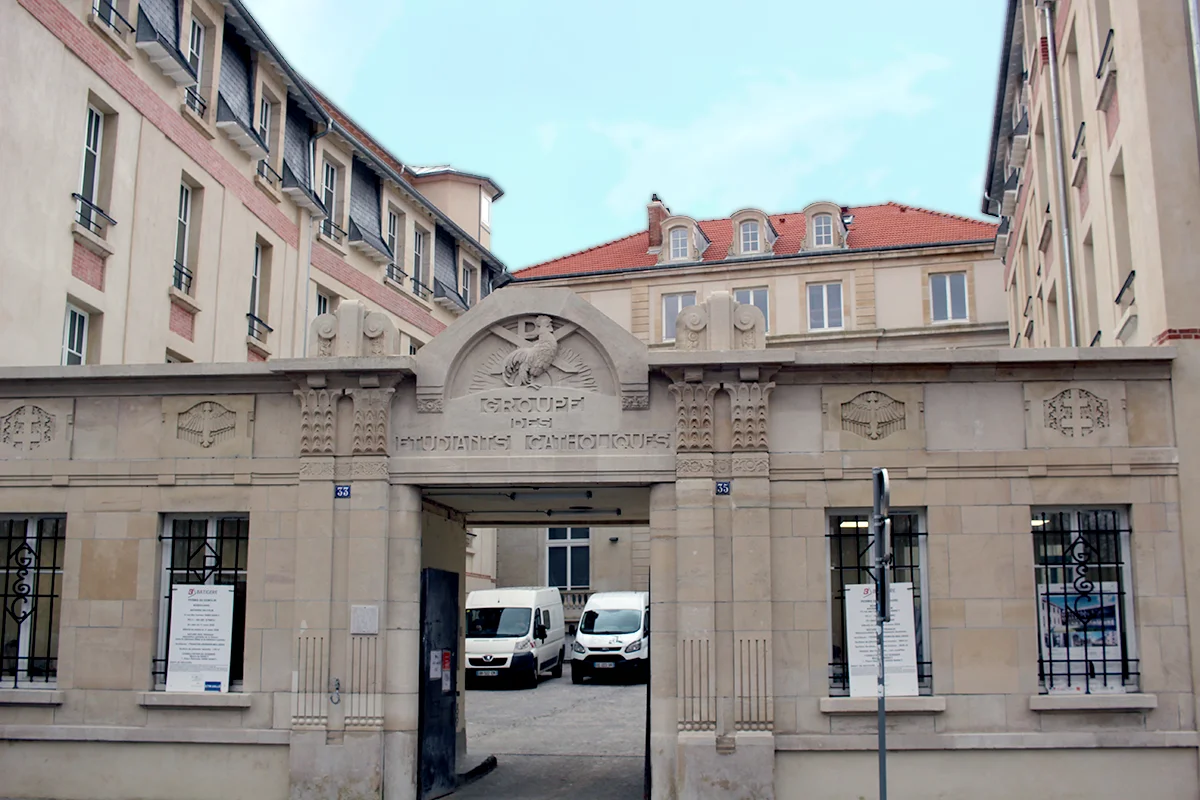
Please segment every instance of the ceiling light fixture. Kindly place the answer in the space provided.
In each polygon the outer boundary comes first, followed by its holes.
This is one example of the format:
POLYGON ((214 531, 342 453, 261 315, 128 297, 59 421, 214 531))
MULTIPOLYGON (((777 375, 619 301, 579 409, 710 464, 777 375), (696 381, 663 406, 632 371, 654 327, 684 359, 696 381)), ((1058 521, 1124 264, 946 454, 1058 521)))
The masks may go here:
POLYGON ((843 520, 840 524, 840 528, 866 528, 870 527, 870 522, 863 520, 843 520))
POLYGON ((549 517, 574 516, 597 516, 610 515, 621 516, 622 512, 621 508, 609 509, 573 508, 565 510, 546 510, 544 513, 549 517))
POLYGON ((587 500, 592 499, 594 493, 590 490, 549 490, 543 491, 535 490, 533 491, 522 491, 509 493, 507 497, 517 502, 548 499, 577 500, 587 500))

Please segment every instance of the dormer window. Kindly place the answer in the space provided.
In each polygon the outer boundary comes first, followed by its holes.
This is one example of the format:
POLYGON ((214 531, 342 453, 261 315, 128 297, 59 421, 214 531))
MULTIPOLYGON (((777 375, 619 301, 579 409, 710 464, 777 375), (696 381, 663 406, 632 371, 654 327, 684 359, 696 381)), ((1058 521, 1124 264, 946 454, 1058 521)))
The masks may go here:
POLYGON ((670 260, 684 260, 688 258, 688 232, 685 227, 680 226, 670 229, 669 242, 670 246, 669 255, 670 260))
POLYGON ((834 242, 833 221, 832 215, 826 213, 818 214, 813 217, 814 225, 814 246, 821 247, 832 246, 834 242))
POLYGON ((743 253, 756 253, 760 251, 760 230, 759 223, 753 219, 742 223, 740 227, 741 237, 741 247, 743 253))

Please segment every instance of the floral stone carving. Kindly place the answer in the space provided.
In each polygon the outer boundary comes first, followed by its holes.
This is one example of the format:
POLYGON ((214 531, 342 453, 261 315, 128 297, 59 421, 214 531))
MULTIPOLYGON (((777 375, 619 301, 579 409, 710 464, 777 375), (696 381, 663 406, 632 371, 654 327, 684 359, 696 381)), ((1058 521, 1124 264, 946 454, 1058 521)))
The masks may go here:
POLYGON ((360 388, 349 391, 354 405, 354 412, 352 453, 358 455, 375 455, 387 453, 387 438, 390 403, 394 388, 360 388))
POLYGON ((671 392, 675 397, 677 405, 677 450, 682 451, 711 450, 713 446, 713 398, 718 388, 716 384, 676 382, 669 387, 671 392))
POLYGON ((308 389, 295 392, 301 403, 301 428, 300 455, 331 455, 334 451, 335 423, 334 409, 336 394, 326 389, 308 389))
POLYGON ((731 397, 733 434, 732 446, 733 450, 768 450, 768 398, 775 385, 774 382, 740 382, 724 384, 724 388, 731 397))
POLYGON ((1044 411, 1045 427, 1057 431, 1067 438, 1082 438, 1110 425, 1109 404, 1107 400, 1081 388, 1064 390, 1053 397, 1044 401, 1044 411))

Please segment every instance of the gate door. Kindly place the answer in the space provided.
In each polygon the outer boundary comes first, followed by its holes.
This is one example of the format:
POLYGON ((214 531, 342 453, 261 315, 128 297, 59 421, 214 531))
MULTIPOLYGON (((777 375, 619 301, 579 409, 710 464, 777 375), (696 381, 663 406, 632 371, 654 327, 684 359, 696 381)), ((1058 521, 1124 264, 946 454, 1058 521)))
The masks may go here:
POLYGON ((457 573, 428 568, 421 573, 421 673, 418 770, 419 774, 418 799, 425 800, 442 797, 453 792, 456 787, 457 657, 459 623, 459 577, 457 573))

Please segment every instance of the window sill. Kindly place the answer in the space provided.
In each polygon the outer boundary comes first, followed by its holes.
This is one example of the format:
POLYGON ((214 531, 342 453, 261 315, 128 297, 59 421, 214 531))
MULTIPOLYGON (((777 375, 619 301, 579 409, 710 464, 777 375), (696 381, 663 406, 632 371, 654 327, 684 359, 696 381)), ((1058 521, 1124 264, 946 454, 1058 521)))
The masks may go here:
POLYGON ((246 339, 246 346, 264 358, 270 358, 273 354, 269 347, 261 341, 247 334, 246 339))
POLYGON ((265 194, 277 204, 282 203, 282 194, 279 189, 267 181, 260 175, 256 172, 254 179, 255 185, 265 194))
POLYGON ((195 693, 154 691, 156 692, 138 692, 138 704, 143 707, 180 709, 187 708, 216 709, 243 709, 250 708, 252 703, 252 694, 238 693, 199 692, 195 693))
POLYGON ((181 291, 173 285, 169 285, 168 290, 169 296, 172 302, 182 307, 193 314, 200 313, 202 309, 196 300, 191 296, 181 291))
POLYGON ((77 222, 72 222, 71 231, 75 241, 83 247, 104 259, 106 259, 115 253, 115 247, 77 222))
MULTIPOLYGON (((946 708, 946 699, 942 696, 920 696, 916 697, 887 697, 885 701, 885 709, 887 713, 931 714, 944 712, 946 708)), ((874 697, 822 697, 819 702, 820 713, 835 715, 847 715, 876 714, 879 701, 874 697)))
POLYGON ((324 244, 335 252, 344 256, 348 255, 348 250, 344 244, 339 243, 330 237, 325 235, 322 231, 319 222, 317 225, 317 241, 324 244))
POLYGON ((185 98, 184 102, 180 105, 180 114, 187 120, 203 135, 208 139, 215 139, 216 135, 215 127, 203 116, 202 116, 188 105, 185 98))
POLYGON ((1052 694, 1031 696, 1029 700, 1030 710, 1037 712, 1077 712, 1100 711, 1144 711, 1156 709, 1158 704, 1156 694, 1136 693, 1114 693, 1110 694, 1052 694))
POLYGON ((114 31, 112 27, 100 19, 97 13, 93 10, 89 16, 88 21, 89 25, 103 38, 127 61, 133 59, 133 49, 124 38, 114 31))
POLYGON ((0 693, 0 706, 58 706, 64 703, 64 692, 53 689, 2 689, 0 693))

